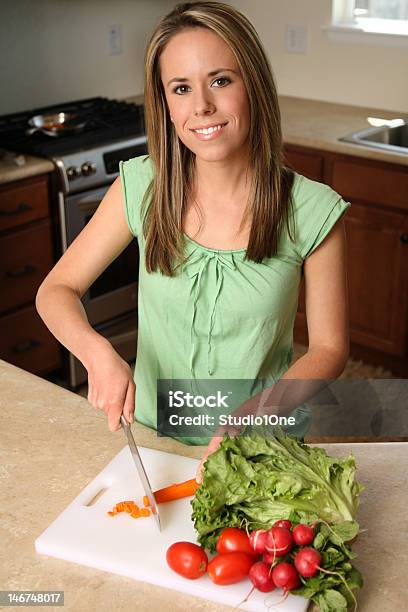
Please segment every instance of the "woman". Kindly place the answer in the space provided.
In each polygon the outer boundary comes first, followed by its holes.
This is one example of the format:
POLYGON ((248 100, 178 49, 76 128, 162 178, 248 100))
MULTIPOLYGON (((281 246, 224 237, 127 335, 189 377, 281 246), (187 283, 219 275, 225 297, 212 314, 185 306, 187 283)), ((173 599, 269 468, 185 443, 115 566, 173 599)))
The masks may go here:
MULTIPOLYGON (((348 357, 348 337, 345 242, 342 216, 349 205, 331 188, 290 171, 284 166, 278 99, 270 65, 254 28, 243 15, 227 4, 208 2, 178 4, 157 26, 148 44, 145 60, 145 114, 149 153, 120 164, 120 176, 115 180, 91 220, 41 284, 36 301, 38 312, 54 335, 83 363, 88 372, 88 401, 106 413, 111 431, 117 430, 122 412, 130 423, 134 410, 137 421, 157 429, 157 381, 161 379, 244 379, 253 382, 249 394, 258 400, 279 381, 298 379, 309 381, 339 377, 348 357), (140 248, 138 345, 134 383, 130 369, 108 342, 90 327, 79 298, 136 235, 140 248), (307 353, 292 365, 293 327, 302 272, 305 276, 309 347, 307 353)), ((289 402, 297 421, 292 433, 303 438, 310 420, 307 407, 289 402)), ((204 459, 219 445, 220 436, 184 438, 183 442, 208 445, 197 474, 199 480, 204 459)))

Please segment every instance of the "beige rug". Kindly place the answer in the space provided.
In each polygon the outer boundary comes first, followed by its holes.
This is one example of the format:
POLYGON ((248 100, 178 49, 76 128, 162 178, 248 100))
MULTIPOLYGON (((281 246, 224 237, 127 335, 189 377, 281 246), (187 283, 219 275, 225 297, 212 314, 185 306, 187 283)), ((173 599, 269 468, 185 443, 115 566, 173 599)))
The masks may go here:
MULTIPOLYGON (((344 371, 340 378, 357 379, 386 379, 395 378, 391 371, 385 369, 380 366, 374 366, 365 364, 360 360, 356 360, 349 358, 344 371)), ((307 347, 300 344, 294 343, 294 362, 307 352, 307 347)))

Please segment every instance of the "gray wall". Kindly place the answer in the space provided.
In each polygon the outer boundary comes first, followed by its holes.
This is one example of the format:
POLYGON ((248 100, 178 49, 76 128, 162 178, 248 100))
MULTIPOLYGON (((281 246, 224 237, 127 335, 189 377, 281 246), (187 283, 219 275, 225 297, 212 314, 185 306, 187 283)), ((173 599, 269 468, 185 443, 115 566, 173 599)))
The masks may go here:
POLYGON ((0 114, 10 113, 55 103, 100 95, 115 98, 121 98, 143 92, 143 55, 148 36, 161 16, 172 8, 173 2, 163 0, 2 0, 0 11, 0 77, 1 81, 0 114), (108 49, 109 25, 122 25, 122 54, 109 56, 108 49))
MULTIPOLYGON (((34 0, 1 0, 0 27, 0 114, 20 111, 44 105, 99 95, 120 98, 141 93, 143 88, 143 55, 146 42, 155 24, 176 2, 168 0, 34 0), (120 55, 108 55, 108 28, 114 24, 122 25, 123 51, 120 55)), ((408 48, 386 48, 373 45, 342 44, 330 41, 319 26, 330 23, 331 0, 232 0, 229 2, 249 16, 258 31, 269 55, 280 94, 355 105, 377 107, 389 110, 408 111, 408 48), (306 55, 290 54, 284 51, 284 33, 287 24, 308 25, 310 37, 310 52, 306 55)))

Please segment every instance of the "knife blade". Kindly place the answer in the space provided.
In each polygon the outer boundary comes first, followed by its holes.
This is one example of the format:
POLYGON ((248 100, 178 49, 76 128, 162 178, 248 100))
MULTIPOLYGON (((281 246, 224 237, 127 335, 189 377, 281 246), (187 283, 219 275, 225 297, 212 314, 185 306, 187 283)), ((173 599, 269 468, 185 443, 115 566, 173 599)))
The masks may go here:
POLYGON ((130 425, 122 414, 120 418, 120 422, 124 430, 133 459, 142 485, 150 504, 150 508, 152 512, 155 521, 158 527, 159 531, 161 531, 161 525, 158 507, 149 481, 133 436, 130 425))

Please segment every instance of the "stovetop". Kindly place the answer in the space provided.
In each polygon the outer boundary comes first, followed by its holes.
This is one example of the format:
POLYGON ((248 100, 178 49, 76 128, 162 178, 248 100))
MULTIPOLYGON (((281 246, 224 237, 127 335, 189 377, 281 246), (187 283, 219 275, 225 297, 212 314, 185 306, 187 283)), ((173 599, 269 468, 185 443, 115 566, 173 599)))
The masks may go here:
POLYGON ((122 141, 145 134, 143 105, 140 105, 99 97, 82 100, 34 109, 30 111, 0 116, 0 147, 14 151, 36 155, 43 157, 61 157, 75 152, 94 148, 106 144, 122 141), (69 112, 74 113, 87 120, 82 131, 55 137, 38 132, 27 137, 26 131, 29 127, 28 120, 35 115, 52 113, 69 112))

